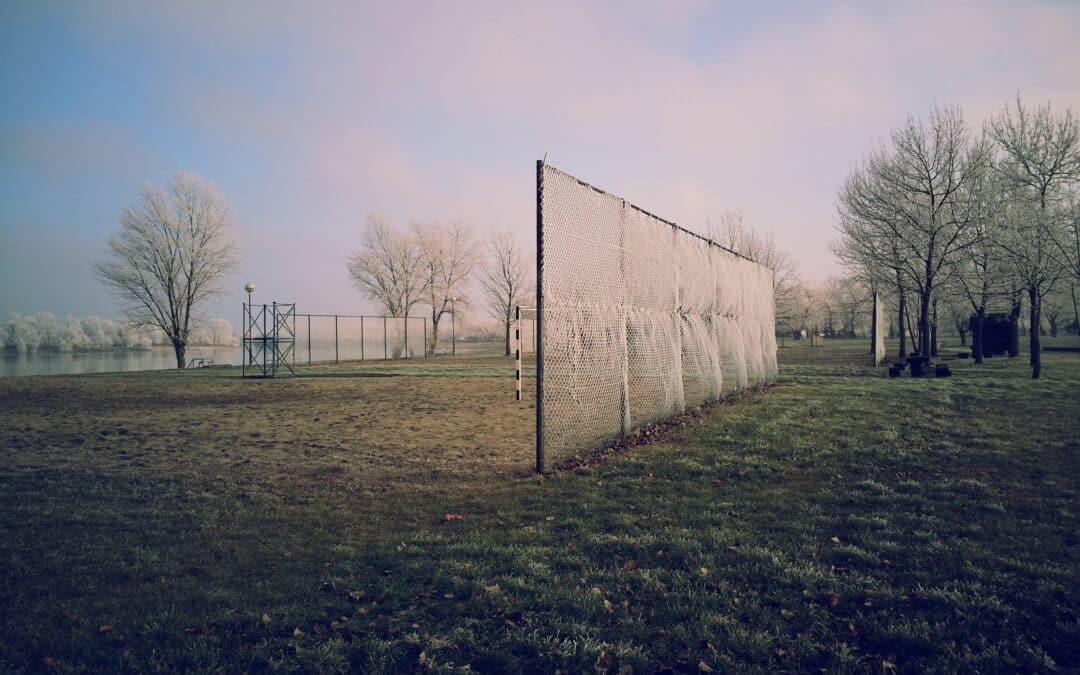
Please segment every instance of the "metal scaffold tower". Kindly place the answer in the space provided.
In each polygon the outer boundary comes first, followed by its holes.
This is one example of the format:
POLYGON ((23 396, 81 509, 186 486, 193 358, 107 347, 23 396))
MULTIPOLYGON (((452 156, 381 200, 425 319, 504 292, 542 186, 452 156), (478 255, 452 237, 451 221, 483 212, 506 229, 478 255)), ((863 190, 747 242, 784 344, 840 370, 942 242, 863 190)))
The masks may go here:
POLYGON ((253 305, 249 302, 243 305, 243 333, 242 376, 247 377, 274 377, 280 374, 294 375, 296 303, 271 303, 271 305, 253 305))

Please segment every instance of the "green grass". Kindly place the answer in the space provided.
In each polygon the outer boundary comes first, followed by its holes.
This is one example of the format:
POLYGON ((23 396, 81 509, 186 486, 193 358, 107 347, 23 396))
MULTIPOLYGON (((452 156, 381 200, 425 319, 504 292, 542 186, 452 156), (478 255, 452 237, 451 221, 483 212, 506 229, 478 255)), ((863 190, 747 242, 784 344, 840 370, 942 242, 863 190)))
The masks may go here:
POLYGON ((861 364, 864 344, 838 342, 814 350, 802 345, 781 349, 781 379, 770 391, 715 405, 652 445, 635 448, 599 467, 538 479, 480 481, 465 492, 448 485, 419 502, 405 489, 362 494, 339 482, 287 493, 242 489, 214 475, 171 481, 33 466, 33 456, 0 467, 0 670, 378 671, 593 672, 825 670, 847 672, 1051 671, 1080 669, 1080 560, 1078 537, 1080 354, 1045 354, 1044 379, 1032 382, 1025 360, 993 359, 980 368, 956 362, 952 379, 891 380, 861 364), (370 519, 389 509, 406 515, 387 526, 373 538, 370 519))

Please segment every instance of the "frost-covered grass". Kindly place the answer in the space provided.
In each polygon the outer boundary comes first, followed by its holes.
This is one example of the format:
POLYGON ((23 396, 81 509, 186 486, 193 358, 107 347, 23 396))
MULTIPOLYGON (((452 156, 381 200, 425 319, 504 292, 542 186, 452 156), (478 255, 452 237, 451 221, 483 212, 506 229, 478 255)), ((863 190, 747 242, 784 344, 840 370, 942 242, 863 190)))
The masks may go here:
POLYGON ((766 392, 719 405, 652 445, 637 447, 601 466, 546 478, 458 477, 367 486, 339 473, 285 485, 269 464, 249 474, 133 472, 93 469, 93 456, 67 468, 44 448, 8 449, 0 473, 0 668, 178 670, 439 671, 538 672, 648 671, 1042 671, 1080 668, 1080 553, 1078 548, 1080 354, 1045 354, 1044 379, 1032 382, 1024 360, 993 359, 981 368, 956 363, 951 380, 891 380, 861 365, 862 342, 784 348, 781 382, 766 392))

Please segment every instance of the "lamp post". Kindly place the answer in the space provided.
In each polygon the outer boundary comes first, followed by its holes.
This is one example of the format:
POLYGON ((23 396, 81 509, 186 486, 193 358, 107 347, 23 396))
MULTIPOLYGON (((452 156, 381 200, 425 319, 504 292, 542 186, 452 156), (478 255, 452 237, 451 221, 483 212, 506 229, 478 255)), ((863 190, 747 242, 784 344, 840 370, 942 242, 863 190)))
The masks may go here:
POLYGON ((245 284, 244 288, 248 295, 248 307, 250 312, 251 302, 251 295, 255 289, 255 285, 250 282, 245 284))
POLYGON ((450 298, 452 305, 452 356, 456 356, 456 301, 460 298, 454 297, 450 298))

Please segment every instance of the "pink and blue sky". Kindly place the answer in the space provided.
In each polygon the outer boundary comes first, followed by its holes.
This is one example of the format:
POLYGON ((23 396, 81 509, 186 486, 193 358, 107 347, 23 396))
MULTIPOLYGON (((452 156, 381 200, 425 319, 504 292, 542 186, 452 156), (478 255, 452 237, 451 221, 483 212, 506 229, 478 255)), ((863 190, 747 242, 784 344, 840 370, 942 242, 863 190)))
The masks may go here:
POLYGON ((806 277, 815 281, 838 271, 827 250, 834 233, 836 189, 850 167, 909 113, 924 114, 937 102, 958 104, 976 127, 1019 90, 1027 100, 1080 110, 1080 2, 533 2, 219 2, 4 2, 0 8, 0 316, 36 311, 117 316, 118 306, 91 274, 121 211, 146 183, 163 183, 180 168, 213 180, 231 201, 244 259, 225 296, 207 306, 206 317, 238 315, 243 281, 255 281, 261 300, 297 301, 300 312, 355 312, 372 310, 350 285, 344 264, 368 212, 380 212, 394 221, 463 219, 481 231, 508 229, 531 242, 535 223, 534 161, 546 153, 551 163, 694 230, 730 207, 795 254, 806 277))

